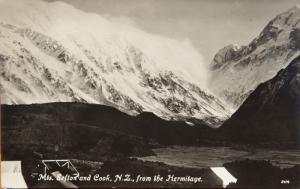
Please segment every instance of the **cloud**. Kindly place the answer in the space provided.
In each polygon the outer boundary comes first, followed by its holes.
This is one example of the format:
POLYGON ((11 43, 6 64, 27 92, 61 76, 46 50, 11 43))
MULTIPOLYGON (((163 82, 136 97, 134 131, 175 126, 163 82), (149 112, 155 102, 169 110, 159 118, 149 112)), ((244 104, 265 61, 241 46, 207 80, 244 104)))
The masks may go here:
MULTIPOLYGON (((10 10, 5 13, 0 13, 0 19, 4 19, 9 22, 13 22, 24 27, 28 27, 46 34, 60 41, 70 49, 76 49, 67 37, 82 41, 82 43, 91 48, 98 48, 97 45, 101 46, 109 41, 121 39, 116 46, 121 44, 125 41, 139 49, 149 58, 156 67, 164 69, 173 70, 184 77, 197 83, 203 87, 205 87, 207 75, 207 70, 202 55, 196 49, 188 38, 181 40, 174 39, 144 31, 131 19, 127 17, 110 18, 93 13, 87 13, 77 9, 70 5, 63 2, 56 2, 32 1, 8 0, 6 7, 2 6, 0 10, 10 10)), ((110 54, 118 54, 112 50, 110 54)))
MULTIPOLYGON (((186 38, 182 40, 171 38, 157 34, 150 33, 142 30, 133 20, 127 17, 122 17, 122 19, 109 19, 114 26, 119 32, 115 35, 121 36, 125 38, 136 46, 140 49, 146 54, 153 59, 154 59, 157 66, 164 67, 162 68, 173 70, 192 80, 197 83, 203 87, 206 87, 206 80, 208 71, 202 55, 193 45, 189 38, 186 38), (123 22, 124 19, 127 22, 123 22)), ((111 31, 112 33, 115 31, 111 31)))

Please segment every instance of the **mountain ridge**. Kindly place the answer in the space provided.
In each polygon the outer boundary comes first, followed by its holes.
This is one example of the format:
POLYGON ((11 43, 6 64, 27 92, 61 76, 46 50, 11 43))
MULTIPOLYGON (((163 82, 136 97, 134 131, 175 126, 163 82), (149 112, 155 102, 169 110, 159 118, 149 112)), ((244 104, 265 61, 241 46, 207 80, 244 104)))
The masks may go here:
POLYGON ((270 21, 258 36, 250 42, 247 46, 229 45, 220 50, 215 56, 211 64, 211 72, 212 74, 209 80, 210 86, 214 94, 230 104, 236 110, 253 90, 261 83, 266 81, 275 76, 278 71, 286 66, 295 57, 300 54, 299 42, 300 30, 300 8, 294 7, 280 14, 270 21))
MULTIPOLYGON (((30 4, 6 5, 11 7, 11 11, 20 11, 18 18, 10 16, 11 14, 0 13, 2 21, 0 25, 0 47, 1 60, 0 90, 3 104, 23 104, 40 103, 60 101, 64 102, 73 101, 102 104, 112 106, 131 115, 136 115, 144 111, 152 112, 165 119, 172 120, 204 120, 212 126, 216 126, 231 115, 225 104, 211 94, 204 85, 199 84, 196 77, 186 74, 184 69, 180 69, 180 65, 184 62, 192 67, 199 64, 201 57, 190 44, 152 35, 141 31, 131 26, 111 22, 105 18, 98 15, 84 13, 64 3, 31 2, 30 4), (30 13, 21 10, 22 6, 31 11, 30 13)), ((204 74, 197 74, 197 78, 205 78, 204 74)), ((191 70, 201 70, 201 66, 191 70)), ((7 7, 3 7, 5 13, 7 7)))

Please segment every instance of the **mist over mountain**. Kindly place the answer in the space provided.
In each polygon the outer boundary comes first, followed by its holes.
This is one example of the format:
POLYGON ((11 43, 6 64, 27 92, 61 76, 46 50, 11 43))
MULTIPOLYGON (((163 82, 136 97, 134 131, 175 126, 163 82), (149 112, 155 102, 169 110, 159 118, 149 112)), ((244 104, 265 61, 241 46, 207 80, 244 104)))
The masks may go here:
POLYGON ((270 21, 257 38, 255 38, 248 46, 240 46, 236 44, 229 45, 220 50, 215 56, 211 65, 211 75, 209 81, 209 85, 211 90, 234 108, 237 109, 242 103, 260 83, 264 82, 274 77, 279 70, 287 66, 288 63, 299 54, 300 46, 300 9, 298 5, 289 10, 280 14, 270 21))
POLYGON ((192 122, 196 120, 204 120, 209 124, 214 126, 221 121, 228 118, 230 112, 223 103, 212 95, 206 87, 207 70, 202 63, 202 57, 188 41, 179 41, 147 33, 139 29, 132 23, 121 23, 117 21, 113 21, 95 14, 86 13, 62 2, 55 2, 51 3, 40 1, 1 1, 0 14, 0 60, 1 64, 0 85, 0 92, 3 104, 23 104, 57 102, 82 102, 109 105, 129 114, 134 115, 146 111, 152 112, 161 117, 167 119, 183 120, 192 122))

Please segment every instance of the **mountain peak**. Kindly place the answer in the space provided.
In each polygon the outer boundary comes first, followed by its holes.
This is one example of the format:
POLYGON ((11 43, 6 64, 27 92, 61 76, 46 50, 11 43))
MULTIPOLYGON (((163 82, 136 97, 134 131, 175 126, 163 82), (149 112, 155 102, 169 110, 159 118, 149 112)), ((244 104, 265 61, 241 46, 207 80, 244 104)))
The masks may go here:
POLYGON ((291 8, 285 12, 284 12, 280 14, 274 19, 270 22, 272 24, 270 25, 284 26, 295 27, 299 26, 300 10, 300 6, 297 4, 291 8))
POLYGON ((211 68, 213 72, 210 78, 210 89, 217 95, 227 102, 232 103, 234 108, 240 106, 245 99, 258 84, 272 78, 278 71, 287 66, 287 65, 293 58, 299 54, 300 46, 300 9, 298 4, 292 8, 278 15, 271 20, 256 38, 253 39, 247 46, 243 46, 240 48, 235 48, 231 45, 223 48, 214 57, 211 68))
POLYGON ((298 4, 297 4, 293 6, 289 11, 300 11, 300 5, 298 4))

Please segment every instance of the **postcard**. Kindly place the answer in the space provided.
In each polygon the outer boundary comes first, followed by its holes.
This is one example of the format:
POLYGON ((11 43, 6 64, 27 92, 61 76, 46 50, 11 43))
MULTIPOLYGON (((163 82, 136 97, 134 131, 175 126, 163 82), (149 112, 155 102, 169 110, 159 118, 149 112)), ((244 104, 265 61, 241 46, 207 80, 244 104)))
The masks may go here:
POLYGON ((0 66, 1 142, 1 188, 237 188, 279 188, 291 189, 300 188, 300 7, 297 0, 86 0, 0 0, 0 66))

